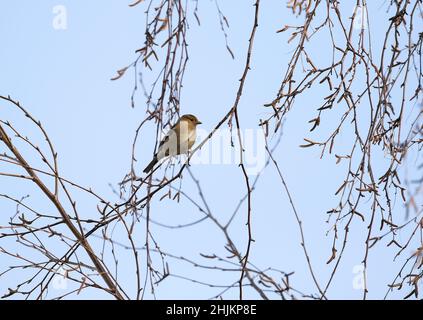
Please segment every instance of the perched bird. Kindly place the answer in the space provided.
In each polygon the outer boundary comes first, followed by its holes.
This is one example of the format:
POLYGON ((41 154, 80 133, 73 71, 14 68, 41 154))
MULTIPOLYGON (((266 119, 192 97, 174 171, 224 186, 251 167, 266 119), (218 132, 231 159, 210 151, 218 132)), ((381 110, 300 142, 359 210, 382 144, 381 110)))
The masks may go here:
POLYGON ((158 163, 158 161, 166 157, 171 156, 187 153, 195 142, 196 138, 196 126, 202 123, 192 114, 187 114, 180 117, 179 121, 172 127, 162 140, 159 145, 158 151, 154 156, 152 160, 147 166, 144 170, 144 173, 147 173, 152 170, 154 166, 158 163))

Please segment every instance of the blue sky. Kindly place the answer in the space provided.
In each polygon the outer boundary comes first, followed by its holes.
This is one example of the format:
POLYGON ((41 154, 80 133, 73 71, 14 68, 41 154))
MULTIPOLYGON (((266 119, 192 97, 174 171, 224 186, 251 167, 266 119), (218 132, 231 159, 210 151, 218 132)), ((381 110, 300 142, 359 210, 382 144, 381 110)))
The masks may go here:
MULTIPOLYGON (((123 1, 43 1, 17 0, 2 3, 0 13, 0 32, 2 44, 0 51, 0 94, 15 97, 42 123, 58 150, 60 171, 64 177, 90 187, 106 198, 118 201, 109 184, 116 186, 130 168, 130 154, 133 137, 138 124, 145 116, 145 103, 141 94, 137 94, 135 108, 131 108, 130 100, 134 79, 132 69, 118 81, 110 81, 116 71, 134 61, 135 51, 143 45, 145 3, 130 9, 123 1), (67 30, 56 30, 51 26, 54 18, 53 8, 63 4, 67 11, 67 30)), ((235 61, 228 54, 213 1, 200 1, 199 12, 201 26, 197 25, 192 15, 188 36, 190 58, 185 78, 181 106, 182 113, 195 113, 203 123, 202 129, 211 130, 233 104, 244 64, 253 15, 252 1, 220 1, 221 8, 229 20, 228 41, 235 55, 235 61)), ((329 127, 311 135, 307 121, 315 116, 321 94, 314 90, 297 100, 284 125, 282 140, 275 154, 303 221, 308 250, 319 281, 325 284, 332 270, 326 263, 331 254, 331 236, 325 236, 328 228, 326 212, 337 204, 334 194, 342 182, 347 163, 336 164, 334 155, 320 159, 319 149, 299 149, 304 137, 317 139, 329 131, 329 127)), ((262 269, 273 267, 287 272, 296 271, 291 280, 296 289, 316 294, 300 244, 300 235, 286 195, 271 164, 264 172, 253 195, 252 221, 254 238, 250 259, 262 269)), ((286 7, 286 1, 263 1, 250 72, 239 108, 243 128, 258 128, 258 119, 272 115, 263 105, 272 100, 277 91, 294 47, 287 44, 288 34, 275 33, 286 24, 295 23, 295 18, 286 7)), ((241 171, 235 163, 229 165, 192 165, 192 172, 200 179, 207 199, 215 216, 224 221, 230 216, 245 192, 241 171)), ((169 230, 153 225, 152 232, 164 251, 207 263, 198 253, 223 253, 224 239, 212 224, 206 221, 193 227, 169 230)), ((353 223, 348 246, 339 270, 328 292, 329 298, 361 298, 362 291, 353 288, 354 269, 363 259, 367 224, 356 219, 353 223)), ((395 251, 386 248, 386 242, 371 249, 368 274, 369 298, 382 298, 404 259, 400 258, 393 262, 395 251)), ((153 220, 172 225, 188 223, 202 217, 197 209, 185 201, 159 200, 159 196, 152 203, 153 220)), ((218 293, 220 288, 211 288, 178 278, 164 280, 156 289, 157 298, 208 298, 218 293)), ((195 268, 169 258, 173 273, 202 281, 226 284, 235 282, 240 275, 233 273, 212 272, 195 268)), ((8 193, 18 198, 30 192, 30 202, 41 210, 52 210, 40 194, 29 185, 12 179, 2 179, 0 193, 8 193)), ((145 126, 137 146, 139 170, 143 168, 151 158, 155 133, 153 126, 145 126)), ((129 253, 120 249, 119 277, 133 294, 133 267, 129 253)), ((375 38, 387 21, 383 1, 371 1, 370 7, 373 13, 371 31, 375 38)), ((246 229, 246 208, 244 204, 230 231, 241 247, 245 249, 246 229)), ((28 135, 37 134, 22 117, 1 102, 0 118, 13 121, 28 135)), ((322 34, 312 45, 317 63, 323 63, 331 57, 323 50, 329 45, 327 34, 322 34)), ((96 216, 95 201, 75 190, 74 195, 82 211, 92 218, 96 216)), ((337 141, 336 154, 348 150, 352 137, 351 133, 343 131, 337 141)), ((199 199, 195 186, 186 171, 182 179, 183 190, 199 199)), ((0 278, 0 295, 22 276, 16 273, 12 276, 0 278)), ((402 201, 398 198, 394 206, 398 223, 405 221, 402 201)), ((85 290, 76 298, 103 298, 108 296, 93 290, 85 290)), ((138 246, 144 245, 144 225, 141 221, 135 234, 138 246)), ((2 201, 0 207, 3 215, 14 210, 13 204, 2 201)), ((325 123, 335 123, 341 114, 332 113, 325 116, 325 123)), ((353 12, 353 1, 341 5, 347 16, 353 12)), ((0 254, 0 268, 4 268, 13 262, 0 254)), ((238 289, 226 292, 225 298, 238 298, 238 289)), ((118 226, 114 234, 119 239, 125 239, 120 230, 118 226)), ((247 290, 247 297, 259 298, 253 291, 247 290)), ((391 298, 402 298, 405 294, 393 292, 391 298)), ((60 295, 60 290, 52 289, 51 296, 60 295)), ((92 238, 93 246, 99 247, 100 242, 92 238)), ((12 239, 5 244, 14 247, 12 239)), ((147 72, 146 83, 152 79, 147 72)), ((381 169, 385 162, 381 155, 381 169)), ((376 39, 375 48, 381 45, 376 39)))

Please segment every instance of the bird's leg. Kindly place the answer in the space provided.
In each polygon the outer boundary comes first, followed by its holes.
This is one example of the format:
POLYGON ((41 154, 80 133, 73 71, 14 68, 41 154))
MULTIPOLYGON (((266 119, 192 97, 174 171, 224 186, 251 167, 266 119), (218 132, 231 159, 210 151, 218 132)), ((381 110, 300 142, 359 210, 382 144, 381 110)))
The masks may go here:
POLYGON ((191 153, 189 149, 187 152, 187 166, 190 166, 190 157, 191 153))

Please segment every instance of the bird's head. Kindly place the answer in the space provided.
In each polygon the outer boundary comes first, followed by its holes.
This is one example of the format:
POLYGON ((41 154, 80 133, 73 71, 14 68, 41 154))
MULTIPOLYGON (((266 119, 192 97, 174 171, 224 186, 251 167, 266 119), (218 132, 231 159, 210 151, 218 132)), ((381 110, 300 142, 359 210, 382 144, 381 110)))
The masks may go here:
POLYGON ((201 124, 203 122, 201 122, 196 118, 197 117, 191 114, 184 114, 186 115, 182 115, 180 119, 182 121, 187 121, 195 125, 201 124))

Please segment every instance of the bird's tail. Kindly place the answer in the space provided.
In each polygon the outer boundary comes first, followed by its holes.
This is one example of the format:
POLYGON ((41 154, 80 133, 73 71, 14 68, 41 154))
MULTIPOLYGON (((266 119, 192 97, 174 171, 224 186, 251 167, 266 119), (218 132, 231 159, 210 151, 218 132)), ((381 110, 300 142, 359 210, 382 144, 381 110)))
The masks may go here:
POLYGON ((143 172, 146 173, 150 172, 157 163, 158 161, 157 156, 154 156, 153 160, 150 162, 144 170, 143 172))

